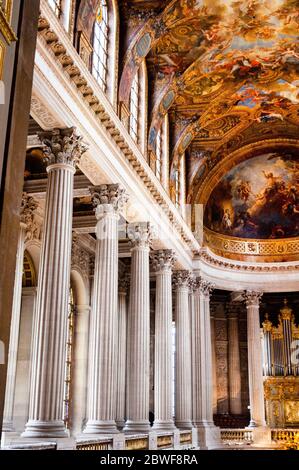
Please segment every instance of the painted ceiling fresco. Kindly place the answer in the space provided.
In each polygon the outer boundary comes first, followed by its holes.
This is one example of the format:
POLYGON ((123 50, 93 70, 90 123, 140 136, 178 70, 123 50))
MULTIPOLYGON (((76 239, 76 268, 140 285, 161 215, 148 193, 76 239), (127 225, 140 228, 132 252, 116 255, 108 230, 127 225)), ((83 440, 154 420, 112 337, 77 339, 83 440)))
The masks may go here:
MULTIPOLYGON (((285 138, 299 139, 299 0, 172 0, 166 1, 148 0, 148 7, 142 2, 144 20, 130 37, 129 46, 124 58, 120 82, 119 99, 124 103, 128 102, 131 82, 142 61, 146 60, 148 70, 150 107, 148 138, 149 150, 155 154, 156 138, 164 118, 168 113, 170 124, 170 187, 174 186, 173 181, 181 154, 186 153, 188 181, 187 188, 187 203, 201 202, 197 197, 199 187, 208 184, 210 172, 221 163, 221 159, 244 143, 266 139, 285 138), (147 7, 149 16, 144 15, 147 7)), ((241 228, 236 223, 235 207, 230 208, 232 218, 231 235, 253 238, 264 238, 296 235, 296 224, 287 223, 288 214, 275 203, 280 217, 276 225, 284 227, 277 231, 273 220, 264 226, 249 230, 249 221, 241 228)), ((211 205, 208 211, 208 226, 223 233, 222 216, 211 215, 211 205)), ((249 200, 263 189, 251 183, 252 190, 249 200)), ((243 168, 250 173, 255 157, 243 168)), ((261 172, 260 182, 267 186, 267 181, 261 172)), ((132 4, 138 5, 138 0, 132 0, 132 4)), ((264 212, 260 210, 259 215, 264 216, 264 212)), ((293 220, 298 216, 292 213, 293 220)))
POLYGON ((211 195, 205 211, 205 226, 216 232, 236 237, 260 239, 270 239, 294 237, 299 236, 299 155, 284 153, 269 153, 252 158, 238 165, 225 175, 213 191, 211 195))

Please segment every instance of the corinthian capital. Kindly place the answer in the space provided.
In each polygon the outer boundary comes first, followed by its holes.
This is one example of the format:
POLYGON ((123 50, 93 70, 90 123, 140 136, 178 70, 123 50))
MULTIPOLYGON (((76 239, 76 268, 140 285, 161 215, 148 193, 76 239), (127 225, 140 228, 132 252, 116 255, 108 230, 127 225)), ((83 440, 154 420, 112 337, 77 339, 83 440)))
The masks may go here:
POLYGON ((192 278, 191 272, 186 270, 179 270, 181 271, 176 271, 174 272, 172 280, 174 288, 188 288, 189 290, 190 285, 190 281, 192 278))
POLYGON ((244 294, 244 298, 246 305, 247 308, 251 306, 259 306, 259 303, 261 298, 263 294, 262 292, 250 291, 246 291, 244 294))
POLYGON ((197 277, 196 280, 196 289, 202 294, 207 297, 211 297, 210 296, 215 287, 212 283, 207 281, 200 277, 197 277))
POLYGON ((149 248, 152 240, 153 230, 149 222, 140 222, 138 223, 130 223, 128 226, 128 237, 133 248, 149 248))
POLYGON ((102 184, 102 185, 91 187, 90 190, 92 197, 92 202, 97 214, 98 211, 102 212, 106 207, 106 210, 109 210, 108 205, 113 211, 119 212, 127 201, 128 197, 124 189, 118 184, 102 184))
POLYGON ((44 146, 43 153, 44 151, 44 160, 47 165, 58 164, 58 163, 71 165, 74 167, 78 164, 83 153, 87 150, 87 146, 83 144, 82 137, 77 135, 74 126, 70 128, 62 129, 52 129, 54 130, 39 133, 39 137, 44 146))
POLYGON ((155 272, 164 271, 171 271, 176 260, 176 255, 174 251, 170 249, 167 249, 163 250, 157 250, 152 252, 151 255, 152 267, 155 272))

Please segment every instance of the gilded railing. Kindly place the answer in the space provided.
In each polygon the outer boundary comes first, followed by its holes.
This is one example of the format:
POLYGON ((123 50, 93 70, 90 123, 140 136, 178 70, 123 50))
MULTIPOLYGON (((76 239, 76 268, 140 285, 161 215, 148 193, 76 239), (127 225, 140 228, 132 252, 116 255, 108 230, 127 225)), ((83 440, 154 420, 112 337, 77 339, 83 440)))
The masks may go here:
POLYGON ((226 442, 236 442, 243 443, 241 442, 247 443, 251 443, 253 440, 252 431, 244 429, 222 429, 221 432, 221 439, 226 442))
POLYGON ((138 436, 134 437, 130 437, 126 439, 125 444, 125 449, 128 450, 147 450, 149 447, 149 441, 148 436, 138 436))
POLYGON ((157 436, 157 448, 160 449, 164 449, 173 447, 173 434, 171 434, 167 435, 157 436))
POLYGON ((205 227, 204 231, 205 239, 205 244, 215 253, 220 256, 240 260, 244 259, 244 257, 257 260, 261 262, 272 261, 272 262, 298 260, 299 258, 299 238, 277 239, 246 239, 234 237, 217 233, 210 230, 205 227))
POLYGON ((192 433, 188 431, 184 432, 181 432, 180 435, 180 444, 183 445, 192 444, 192 433))
POLYGON ((272 429, 271 432, 271 437, 272 441, 279 442, 294 442, 294 441, 299 439, 299 430, 293 429, 272 429))

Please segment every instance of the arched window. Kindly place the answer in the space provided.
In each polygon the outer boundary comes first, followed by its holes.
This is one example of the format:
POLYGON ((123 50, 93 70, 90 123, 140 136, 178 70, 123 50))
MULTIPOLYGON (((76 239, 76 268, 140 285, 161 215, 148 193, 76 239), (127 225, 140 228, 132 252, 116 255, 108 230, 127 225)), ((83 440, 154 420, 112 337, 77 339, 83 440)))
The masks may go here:
POLYGON ((138 71, 135 75, 132 85, 130 97, 130 113, 129 130, 130 134, 136 143, 138 142, 138 132, 139 110, 139 75, 138 71))
POLYGON ((156 159, 155 172, 158 179, 161 180, 162 161, 163 153, 163 141, 162 129, 160 128, 157 134, 156 143, 156 159))
POLYGON ((48 0, 48 2, 50 6, 53 10, 57 17, 60 18, 62 11, 62 0, 48 0))
POLYGON ((98 11, 97 17, 94 25, 93 42, 92 69, 92 73, 98 82, 101 87, 103 91, 106 91, 107 83, 107 75, 108 53, 108 8, 106 0, 101 0, 98 11))
POLYGON ((174 178, 174 202, 176 207, 179 208, 180 202, 180 173, 178 167, 175 171, 174 178))

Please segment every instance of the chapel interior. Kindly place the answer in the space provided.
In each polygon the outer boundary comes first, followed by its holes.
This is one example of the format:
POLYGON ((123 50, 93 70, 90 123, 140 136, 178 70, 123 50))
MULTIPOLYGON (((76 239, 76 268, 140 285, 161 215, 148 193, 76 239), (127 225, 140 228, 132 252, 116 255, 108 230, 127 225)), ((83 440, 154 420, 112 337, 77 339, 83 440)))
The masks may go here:
POLYGON ((0 0, 0 259, 0 432, 2 449, 71 450, 256 449, 299 449, 299 0, 0 0))

